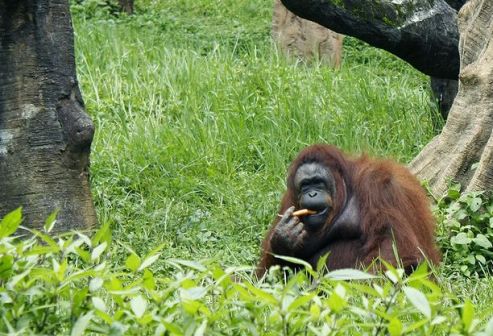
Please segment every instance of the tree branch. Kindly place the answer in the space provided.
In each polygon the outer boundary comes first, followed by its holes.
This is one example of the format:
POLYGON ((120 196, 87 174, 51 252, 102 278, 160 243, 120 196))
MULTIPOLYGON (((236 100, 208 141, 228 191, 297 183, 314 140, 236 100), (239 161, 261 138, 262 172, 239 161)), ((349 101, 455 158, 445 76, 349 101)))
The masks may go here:
POLYGON ((406 61, 425 74, 440 78, 457 79, 459 71, 459 58, 458 47, 459 35, 457 25, 457 12, 443 0, 403 0, 399 1, 383 0, 281 0, 284 5, 295 14, 301 17, 318 23, 336 32, 356 37, 374 46, 388 51, 406 61))

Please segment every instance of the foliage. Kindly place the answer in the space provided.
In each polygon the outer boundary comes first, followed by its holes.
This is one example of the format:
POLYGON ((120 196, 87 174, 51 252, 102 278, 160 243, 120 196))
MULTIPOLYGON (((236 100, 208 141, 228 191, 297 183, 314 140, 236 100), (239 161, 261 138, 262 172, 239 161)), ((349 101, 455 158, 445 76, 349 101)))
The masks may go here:
POLYGON ((118 7, 116 1, 106 0, 70 0, 72 13, 81 17, 88 19, 104 19, 109 18, 115 15, 119 12, 118 7))
MULTIPOLYGON (((390 266, 385 275, 376 277, 357 270, 342 270, 325 273, 311 269, 289 276, 286 282, 281 281, 283 272, 273 268, 264 281, 253 281, 244 268, 222 268, 211 262, 198 262, 175 259, 165 260, 172 270, 167 276, 152 270, 154 264, 161 255, 161 246, 142 257, 126 246, 127 257, 124 265, 110 263, 112 253, 123 253, 112 242, 108 226, 104 226, 92 237, 78 232, 50 238, 49 232, 55 223, 55 215, 48 219, 43 231, 32 231, 34 236, 18 239, 13 233, 21 224, 21 212, 19 208, 5 217, 0 223, 0 326, 0 333, 19 334, 61 334, 82 335, 86 333, 113 335, 135 334, 176 335, 236 335, 241 334, 264 335, 344 335, 348 334, 401 335, 471 334, 481 329, 471 301, 461 302, 449 292, 445 292, 430 279, 425 263, 409 277, 403 277, 403 271, 390 266)), ((493 319, 485 326, 484 335, 493 331, 493 319)))
POLYGON ((443 252, 446 266, 452 272, 459 272, 466 276, 477 275, 489 275, 493 274, 493 199, 487 193, 481 192, 460 193, 460 185, 456 184, 451 186, 446 197, 442 198, 438 203, 438 207, 439 223, 441 223, 439 238, 439 243, 443 252))

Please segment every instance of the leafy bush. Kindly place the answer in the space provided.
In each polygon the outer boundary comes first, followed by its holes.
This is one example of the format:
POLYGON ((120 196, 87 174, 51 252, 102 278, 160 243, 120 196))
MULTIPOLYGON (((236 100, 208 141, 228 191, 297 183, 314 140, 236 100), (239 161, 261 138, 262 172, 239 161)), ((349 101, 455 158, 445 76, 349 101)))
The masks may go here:
POLYGON ((447 196, 442 199, 438 202, 438 208, 439 222, 441 225, 439 235, 439 243, 444 254, 446 267, 455 272, 459 272, 467 276, 478 275, 492 274, 493 264, 493 199, 483 192, 460 193, 460 185, 456 184, 449 189, 447 196))
POLYGON ((71 0, 71 10, 73 14, 87 19, 94 18, 100 19, 109 18, 119 12, 118 7, 116 1, 104 0, 71 0))
MULTIPOLYGON (((80 335, 88 333, 111 335, 135 334, 176 335, 292 335, 391 334, 467 334, 480 331, 480 320, 475 317, 473 304, 469 301, 461 302, 429 279, 426 265, 422 265, 410 277, 402 277, 403 271, 391 267, 383 276, 373 276, 357 270, 340 270, 324 274, 307 267, 307 271, 291 275, 286 282, 282 281, 280 269, 272 269, 264 281, 257 282, 248 275, 252 267, 228 268, 224 269, 211 262, 197 262, 173 259, 165 260, 171 271, 165 274, 153 272, 150 267, 160 258, 159 246, 144 257, 140 257, 127 247, 126 265, 112 265, 107 257, 114 253, 123 253, 120 246, 112 243, 108 227, 103 225, 91 238, 85 234, 76 232, 51 238, 48 234, 55 223, 54 215, 47 220, 44 231, 29 230, 35 235, 21 239, 13 235, 21 221, 21 212, 19 208, 5 217, 0 224, 0 333, 21 334, 63 334, 80 335)), ((487 324, 484 335, 493 333, 493 320, 487 324)))

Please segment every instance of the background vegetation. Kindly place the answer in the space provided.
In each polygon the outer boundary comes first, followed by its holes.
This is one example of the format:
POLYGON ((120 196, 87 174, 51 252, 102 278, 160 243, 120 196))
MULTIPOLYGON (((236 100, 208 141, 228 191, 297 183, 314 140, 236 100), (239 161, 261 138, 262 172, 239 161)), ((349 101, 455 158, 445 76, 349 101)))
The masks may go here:
MULTIPOLYGON (((237 267, 256 265, 262 236, 277 212, 288 164, 302 147, 317 142, 331 143, 353 153, 366 152, 407 163, 439 131, 442 122, 428 91, 428 79, 395 57, 346 37, 343 67, 336 71, 317 63, 305 64, 284 58, 276 50, 270 38, 271 2, 262 0, 194 0, 138 1, 135 16, 121 16, 106 1, 88 0, 72 3, 78 75, 87 109, 97 126, 91 157, 92 189, 103 230, 91 239, 82 235, 45 242, 50 248, 27 244, 12 249, 10 238, 4 238, 0 251, 12 253, 12 260, 24 260, 13 273, 0 273, 0 284, 11 291, 0 292, 6 316, 0 330, 35 330, 39 333, 64 332, 82 333, 86 327, 96 332, 167 334, 254 334, 258 333, 311 334, 363 333, 399 335, 404 333, 441 334, 478 332, 492 313, 493 285, 487 266, 491 246, 484 241, 493 238, 493 227, 489 224, 493 209, 484 195, 460 195, 452 188, 448 198, 439 201, 436 214, 440 220, 440 244, 446 249, 444 266, 435 271, 438 286, 427 280, 423 270, 414 278, 402 280, 399 271, 391 271, 380 283, 349 283, 325 276, 315 291, 304 274, 284 285, 278 280, 257 287, 249 282, 249 271, 237 272, 237 267), (38 282, 47 288, 36 301, 29 293, 38 282), (480 230, 462 226, 472 218, 484 227, 480 230), (246 281, 236 285, 228 279, 232 273, 246 281), (46 307, 29 310, 29 301, 46 307), (46 270, 32 273, 32 264, 46 270), (28 309, 31 313, 28 322, 22 322, 28 309), (12 282, 18 272, 24 276, 12 282), (64 318, 54 317, 65 310, 64 318), (441 226, 450 220, 455 225, 441 226)), ((353 273, 342 277, 367 277, 353 273)), ((10 258, 5 257, 4 265, 10 265, 10 258)))
POLYGON ((140 3, 136 16, 119 18, 97 12, 87 19, 88 11, 75 15, 76 45, 79 77, 88 111, 96 123, 97 132, 93 148, 91 172, 94 193, 101 221, 111 221, 117 239, 128 242, 141 253, 161 243, 166 243, 165 253, 175 257, 194 258, 214 257, 228 264, 252 264, 256 261, 260 240, 276 212, 284 184, 287 165, 302 147, 315 142, 329 142, 355 153, 364 150, 373 154, 391 156, 403 162, 413 157, 433 135, 432 116, 438 114, 430 102, 427 79, 402 62, 384 53, 349 39, 345 53, 345 63, 339 72, 317 64, 306 65, 288 61, 276 52, 270 37, 271 4, 264 1, 171 1, 140 3))

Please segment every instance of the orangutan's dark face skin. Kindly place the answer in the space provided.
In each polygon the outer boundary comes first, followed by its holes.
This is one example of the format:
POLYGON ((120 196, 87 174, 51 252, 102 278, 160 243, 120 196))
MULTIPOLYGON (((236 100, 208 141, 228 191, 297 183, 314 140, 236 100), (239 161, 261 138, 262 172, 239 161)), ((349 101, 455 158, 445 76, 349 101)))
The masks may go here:
POLYGON ((300 166, 295 175, 294 181, 297 194, 299 209, 307 209, 316 211, 316 214, 305 216, 301 219, 306 229, 315 231, 323 226, 332 210, 333 200, 335 196, 335 181, 333 176, 329 169, 321 164, 316 162, 312 163, 307 163, 300 166))

